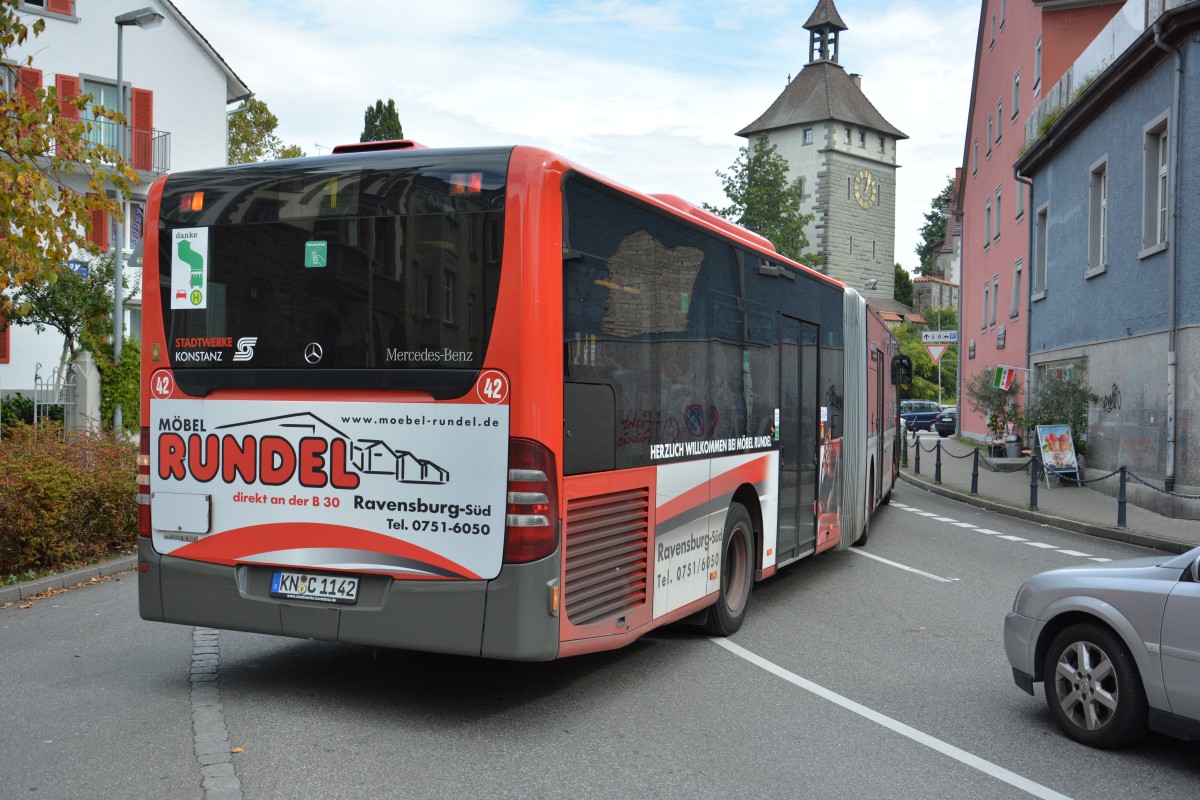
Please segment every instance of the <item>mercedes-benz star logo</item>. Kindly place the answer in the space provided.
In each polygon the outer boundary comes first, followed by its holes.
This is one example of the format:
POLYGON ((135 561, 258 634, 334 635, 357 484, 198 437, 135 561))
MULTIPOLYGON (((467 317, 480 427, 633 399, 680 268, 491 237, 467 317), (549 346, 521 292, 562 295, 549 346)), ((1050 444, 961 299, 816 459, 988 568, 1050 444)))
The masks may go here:
POLYGON ((320 344, 316 342, 312 342, 307 345, 304 352, 304 357, 307 362, 311 364, 316 364, 323 358, 323 349, 320 344))

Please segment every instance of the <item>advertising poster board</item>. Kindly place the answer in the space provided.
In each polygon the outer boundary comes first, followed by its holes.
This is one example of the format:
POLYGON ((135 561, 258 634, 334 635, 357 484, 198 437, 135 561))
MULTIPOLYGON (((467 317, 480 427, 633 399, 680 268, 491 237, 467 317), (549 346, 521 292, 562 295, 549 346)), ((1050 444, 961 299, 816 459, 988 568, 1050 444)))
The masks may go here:
POLYGON ((1049 425, 1047 426, 1037 426, 1037 435, 1043 466, 1048 479, 1050 474, 1061 474, 1073 473, 1078 477, 1079 468, 1069 425, 1049 425))

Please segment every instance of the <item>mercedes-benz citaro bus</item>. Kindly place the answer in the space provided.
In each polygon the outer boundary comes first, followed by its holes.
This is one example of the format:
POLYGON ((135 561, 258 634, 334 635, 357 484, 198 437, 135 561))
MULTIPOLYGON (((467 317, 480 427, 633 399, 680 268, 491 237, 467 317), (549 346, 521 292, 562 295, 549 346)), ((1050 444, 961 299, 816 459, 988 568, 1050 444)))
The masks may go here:
POLYGON ((872 510, 889 498, 897 472, 897 405, 891 376, 897 344, 857 291, 778 255, 767 240, 673 196, 639 194, 553 153, 528 146, 436 150, 404 141, 342 146, 329 155, 165 175, 149 191, 145 242, 139 565, 139 611, 146 620, 499 659, 544 660, 619 647, 662 625, 688 619, 721 636, 740 628, 754 583, 805 556, 864 542, 872 510))

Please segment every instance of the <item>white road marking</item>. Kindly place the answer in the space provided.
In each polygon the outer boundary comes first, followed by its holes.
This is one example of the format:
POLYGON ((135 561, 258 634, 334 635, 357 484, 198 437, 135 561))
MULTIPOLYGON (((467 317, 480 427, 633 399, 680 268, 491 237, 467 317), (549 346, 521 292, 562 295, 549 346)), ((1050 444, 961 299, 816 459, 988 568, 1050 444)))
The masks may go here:
POLYGON ((946 578, 928 573, 912 567, 888 560, 858 548, 848 548, 848 551, 880 562, 903 570, 907 571, 941 582, 949 583, 961 580, 956 578, 946 578))
MULTIPOLYGON (((931 518, 935 521, 945 522, 957 527, 974 530, 985 535, 994 536, 1010 541, 1020 542, 1039 549, 1053 549, 1057 552, 1065 555, 1089 559, 1100 563, 1111 562, 1111 558, 1095 557, 1079 551, 1068 549, 1060 549, 1051 544, 1033 541, 1017 536, 986 528, 978 527, 971 523, 955 521, 951 518, 940 516, 936 513, 924 511, 917 507, 907 505, 893 501, 891 505, 922 516, 931 518)), ((860 550, 850 550, 866 556, 871 557, 893 566, 944 582, 956 582, 958 578, 948 579, 935 576, 907 566, 886 560, 860 550)))
POLYGON ((865 719, 985 774, 1043 800, 1071 800, 1067 796, 1032 781, 995 764, 887 716, 793 673, 753 653, 725 638, 710 637, 711 641, 737 656, 794 685, 865 719))

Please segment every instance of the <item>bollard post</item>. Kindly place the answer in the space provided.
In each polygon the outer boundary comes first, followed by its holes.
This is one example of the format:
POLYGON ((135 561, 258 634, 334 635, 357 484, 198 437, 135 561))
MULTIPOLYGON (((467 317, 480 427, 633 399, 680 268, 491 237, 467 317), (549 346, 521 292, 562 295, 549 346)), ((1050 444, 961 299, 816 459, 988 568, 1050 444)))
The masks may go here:
POLYGON ((942 484, 941 471, 942 464, 941 459, 941 442, 940 439, 935 443, 935 484, 942 484))
POLYGON ((1126 468, 1123 464, 1120 468, 1120 475, 1118 499, 1117 529, 1126 529, 1126 523, 1127 502, 1126 493, 1126 468))
POLYGON ((1038 510, 1037 494, 1038 490, 1038 480, 1040 469, 1040 462, 1037 456, 1035 455, 1031 457, 1030 466, 1030 509, 1034 511, 1038 510))
POLYGON ((920 460, 921 448, 919 438, 914 438, 915 457, 914 458, 914 475, 920 475, 920 460))
POLYGON ((971 485, 971 489, 970 493, 973 497, 978 495, 979 460, 980 455, 979 448, 976 446, 973 456, 973 463, 971 485))

